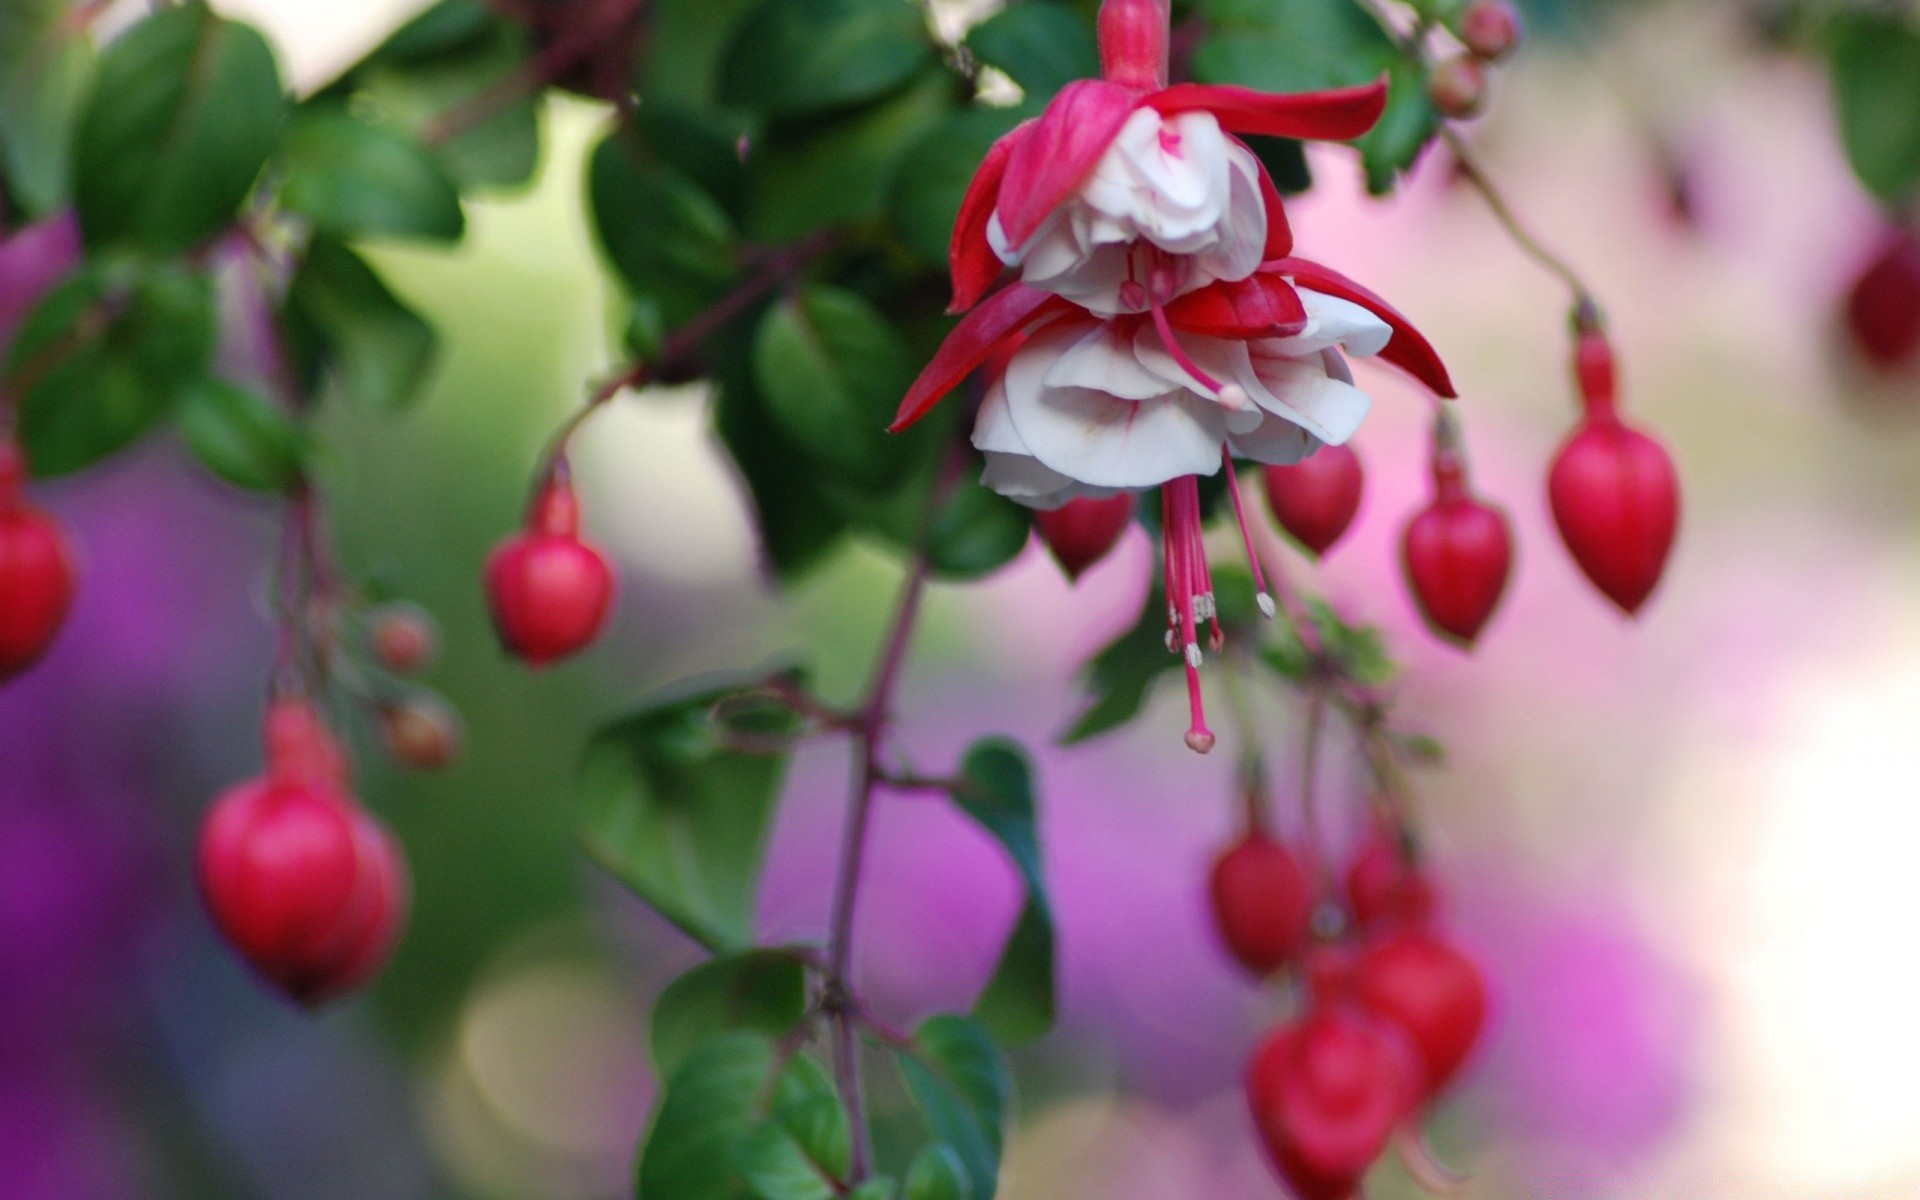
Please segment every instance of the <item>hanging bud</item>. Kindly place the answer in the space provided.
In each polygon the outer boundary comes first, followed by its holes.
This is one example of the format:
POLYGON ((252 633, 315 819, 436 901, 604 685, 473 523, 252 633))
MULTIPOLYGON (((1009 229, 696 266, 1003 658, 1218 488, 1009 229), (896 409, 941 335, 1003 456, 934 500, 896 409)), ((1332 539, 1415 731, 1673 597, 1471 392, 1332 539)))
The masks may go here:
POLYGON ((418 770, 438 770, 447 767, 458 757, 462 742, 460 722, 454 710, 439 697, 430 693, 419 693, 380 708, 379 715, 383 742, 394 760, 403 766, 418 770))
POLYGON ((1361 461, 1350 444, 1326 445, 1297 464, 1265 467, 1264 474, 1268 504, 1281 527, 1317 557, 1325 554, 1340 540, 1356 516, 1363 492, 1364 474, 1361 461))
POLYGON ((1667 451, 1654 439, 1620 420, 1615 407, 1616 369, 1607 337, 1597 327, 1587 327, 1577 336, 1575 368, 1586 416, 1556 454, 1547 479, 1550 505, 1563 540, 1582 570, 1601 592, 1630 616, 1638 611, 1660 580, 1677 528, 1680 501, 1677 475, 1667 451))
POLYGON ((1856 280, 1846 300, 1845 314, 1852 341, 1869 366, 1884 372, 1894 372, 1920 364, 1920 242, 1910 230, 1895 230, 1856 280))
POLYGON ((1278 970, 1304 947, 1309 933, 1311 900, 1307 877, 1296 856, 1288 847, 1255 829, 1218 857, 1210 877, 1210 894, 1217 927, 1225 945, 1236 960, 1256 976, 1264 977, 1278 970))
POLYGON ((1485 61, 1498 61, 1512 52, 1521 40, 1523 29, 1520 14, 1508 0, 1471 0, 1459 17, 1458 32, 1461 41, 1474 56, 1485 61))
POLYGON ((564 468, 556 470, 535 500, 525 531, 501 543, 490 556, 484 576, 493 622, 505 650, 538 668, 581 650, 597 636, 610 608, 615 585, 613 573, 604 556, 578 535, 580 510, 564 468))
POLYGON ((10 440, 0 439, 0 684, 20 674, 37 661, 53 642, 69 611, 77 582, 73 556, 61 526, 49 515, 28 503, 24 494, 25 466, 17 446, 10 440))
POLYGON ((1485 103, 1488 86, 1486 71, 1480 60, 1468 55, 1460 55, 1439 62, 1431 70, 1428 81, 1429 98, 1438 112, 1449 119, 1464 120, 1478 115, 1485 103))
POLYGON ((1369 1009, 1404 1029, 1418 1048, 1425 1065, 1426 1095, 1430 1097, 1451 1081, 1476 1045, 1486 1017, 1486 988, 1479 970, 1464 954, 1429 930, 1410 926, 1367 948, 1359 962, 1356 979, 1358 999, 1369 1009))
POLYGON ((1073 499, 1056 509, 1036 511, 1033 515, 1036 530, 1070 580, 1077 580, 1084 571, 1107 556, 1117 544, 1131 521, 1135 510, 1135 496, 1130 493, 1121 493, 1107 499, 1073 499))
POLYGON ((1276 1029, 1257 1049, 1246 1076, 1246 1091, 1256 1129, 1278 1174, 1299 1200, 1351 1200, 1367 1171, 1387 1148, 1396 1129, 1411 1116, 1421 1096, 1425 1076, 1418 1050, 1399 1027, 1353 1002, 1346 983, 1330 988, 1317 964, 1308 1009, 1302 1019, 1276 1029))
POLYGON ((439 638, 434 620, 425 610, 411 604, 394 604, 382 608, 372 615, 369 623, 368 646, 376 661, 387 670, 402 675, 414 675, 426 669, 437 655, 439 638))
POLYGON ((1502 510, 1477 500, 1467 490, 1465 470, 1451 413, 1443 409, 1436 421, 1432 465, 1435 497, 1407 524, 1402 541, 1403 570, 1418 606, 1434 634, 1464 647, 1472 645, 1498 605, 1510 574, 1514 546, 1508 522, 1502 510))
POLYGON ((303 715, 292 706, 275 709, 268 719, 268 769, 264 775, 229 788, 213 805, 200 832, 197 860, 198 883, 208 911, 220 933, 263 978, 304 1005, 312 1006, 364 983, 386 962, 404 923, 409 896, 404 863, 389 833, 334 785, 316 773, 310 729, 302 729, 303 715))
POLYGON ((1432 884, 1413 861, 1402 838, 1386 830, 1376 830, 1350 865, 1346 877, 1347 894, 1355 919, 1363 929, 1426 922, 1435 907, 1436 898, 1432 884))
POLYGON ((1104 78, 1111 82, 1145 90, 1164 88, 1168 79, 1170 16, 1167 0, 1103 0, 1098 17, 1099 44, 1104 78))

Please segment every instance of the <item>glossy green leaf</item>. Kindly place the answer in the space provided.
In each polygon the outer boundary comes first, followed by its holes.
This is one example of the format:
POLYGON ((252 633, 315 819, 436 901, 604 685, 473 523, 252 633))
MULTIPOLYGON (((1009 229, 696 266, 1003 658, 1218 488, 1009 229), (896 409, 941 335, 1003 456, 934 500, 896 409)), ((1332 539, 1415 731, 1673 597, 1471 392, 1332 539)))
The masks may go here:
POLYGON ((376 58, 400 61, 432 57, 472 46, 486 39, 495 18, 486 5, 478 0, 440 0, 393 33, 375 52, 376 58))
POLYGON ((969 32, 967 42, 977 59, 1006 73, 1021 87, 1028 100, 1045 100, 1076 79, 1099 77, 1102 71, 1093 25, 1076 9, 1053 0, 1027 0, 1007 7, 969 32))
POLYGON ((651 1022, 650 1045, 655 1071, 663 1077, 672 1075, 701 1044, 723 1033, 747 1031, 783 1036, 801 1020, 806 1000, 804 969, 796 957, 776 950, 753 950, 717 957, 690 970, 668 986, 656 1002, 651 1022))
POLYGON ((652 27, 637 68, 637 92, 650 104, 659 101, 703 109, 716 103, 720 63, 742 22, 763 0, 654 0, 651 6, 652 27))
POLYGON ((740 1149, 763 1119, 763 1105, 778 1061, 773 1041, 759 1034, 739 1033, 707 1042, 672 1074, 640 1155, 637 1172, 637 1200, 748 1200, 752 1195, 740 1166, 740 1149))
POLYGON ((428 147, 442 169, 460 187, 512 187, 529 181, 538 163, 540 150, 539 105, 533 95, 512 93, 511 78, 531 55, 527 31, 518 23, 488 11, 481 29, 448 38, 437 50, 377 56, 348 81, 357 101, 428 147), (479 98, 501 96, 503 87, 512 95, 503 101, 479 98))
POLYGON ((830 1075, 813 1059, 798 1055, 789 1062, 777 1084, 766 1117, 742 1143, 736 1153, 749 1188, 761 1200, 831 1200, 841 1194, 851 1160, 851 1134, 848 1116, 830 1075))
POLYGON ((326 374, 349 399, 371 411, 396 412, 418 396, 436 358, 437 340, 432 327, 393 294, 365 260, 343 244, 317 237, 310 245, 290 287, 286 305, 290 335, 308 366, 326 374))
POLYGON ((19 398, 19 433, 34 474, 56 475, 81 469, 133 443, 180 402, 187 387, 205 376, 214 343, 213 293, 206 278, 170 266, 149 268, 129 279, 109 279, 101 269, 83 270, 45 296, 26 319, 11 348, 3 388, 19 398))
POLYGON ((202 464, 219 477, 241 488, 270 492, 284 491, 299 479, 304 459, 304 438, 285 411, 252 392, 214 379, 202 379, 188 385, 179 401, 178 418, 183 439, 202 464))
POLYGON ((815 473, 793 469, 796 462, 804 461, 804 451, 781 430, 759 388, 748 343, 742 338, 729 340, 715 357, 719 388, 714 407, 716 430, 747 485, 753 502, 764 565, 777 579, 792 582, 820 563, 847 530, 848 521, 842 508, 829 498, 815 473))
POLYGON ((847 1193, 847 1200, 894 1200, 897 1193, 897 1185, 895 1180, 888 1176, 875 1176, 868 1179, 847 1193))
POLYGON ((760 866, 786 763, 785 754, 743 754, 722 745, 710 713, 717 700, 741 689, 743 681, 704 681, 658 695, 634 711, 602 727, 588 742, 577 789, 581 840, 592 858, 664 916, 709 947, 735 949, 749 945, 760 866))
POLYGON ((720 99, 777 118, 798 117, 850 106, 881 97, 906 83, 933 58, 934 48, 922 8, 910 0, 765 0, 740 23, 720 65, 720 99))
POLYGON ((1004 1044, 1021 1044, 1043 1035, 1052 1027, 1056 1013, 1055 974, 1055 932, 1041 861, 1031 763, 1022 747, 1008 739, 993 738, 976 743, 965 755, 960 774, 963 785, 952 794, 957 805, 1002 845, 1021 875, 1027 898, 991 979, 976 1002, 973 1015, 1004 1044))
POLYGON ((1145 704, 1153 685, 1166 673, 1180 666, 1181 659, 1166 648, 1166 601, 1157 587, 1151 592, 1139 620, 1095 656, 1083 674, 1093 702, 1060 739, 1064 745, 1079 742, 1121 726, 1136 716, 1145 704))
POLYGON ((972 1188, 964 1166, 955 1152, 943 1143, 925 1147, 913 1160, 905 1177, 903 1200, 972 1200, 972 1188))
POLYGON ((912 1048, 896 1052, 896 1061, 913 1099, 937 1139, 950 1146, 964 1167, 974 1200, 992 1200, 997 1184, 1006 1121, 1011 1100, 1011 1088, 1005 1060, 984 1029, 974 1020, 950 1014, 931 1017, 916 1030, 912 1048))
POLYGON ((89 40, 66 19, 68 6, 58 0, 0 0, 0 168, 10 199, 31 217, 45 216, 61 205, 67 194, 72 128, 85 93, 94 58, 89 40))
POLYGON ((459 193, 432 156, 412 138, 338 111, 323 109, 302 114, 294 121, 286 139, 285 177, 279 196, 284 209, 308 217, 317 228, 343 238, 365 236, 457 240, 466 226, 459 193))
POLYGON ((946 267, 953 229, 967 190, 989 148, 1030 112, 1026 109, 994 108, 969 108, 945 120, 915 142, 902 161, 886 204, 889 221, 908 247, 930 265, 946 267))
POLYGON ((1868 189, 1890 205, 1905 205, 1920 195, 1920 25, 1897 11, 1843 8, 1833 17, 1829 43, 1829 66, 1842 143, 1855 174, 1868 189))
POLYGON ((737 271, 732 223, 720 206, 680 171, 663 164, 643 161, 638 147, 618 129, 597 146, 589 167, 589 192, 595 225, 603 250, 634 293, 655 298, 669 327, 683 323, 724 293, 737 271))
POLYGON ((893 461, 886 428, 916 370, 907 346, 882 313, 857 294, 823 284, 811 284, 776 303, 761 321, 753 346, 753 363, 758 386, 775 421, 813 460, 841 474, 861 479, 885 477, 893 461))
POLYGON ((928 534, 927 549, 930 566, 938 577, 953 580, 980 579, 1012 561, 1025 548, 1031 528, 1031 511, 968 478, 960 484, 938 514, 928 534))
POLYGON ((754 241, 793 242, 828 224, 861 222, 879 217, 906 150, 957 107, 951 74, 938 68, 927 71, 920 82, 879 102, 821 121, 768 130, 756 141, 748 166, 750 191, 746 226, 754 241))
POLYGON ((193 248, 231 223, 266 161, 279 144, 288 109, 273 56, 264 39, 249 27, 220 18, 200 3, 164 8, 142 20, 103 51, 76 128, 73 161, 76 203, 88 242, 95 245, 133 243, 160 254, 193 248))

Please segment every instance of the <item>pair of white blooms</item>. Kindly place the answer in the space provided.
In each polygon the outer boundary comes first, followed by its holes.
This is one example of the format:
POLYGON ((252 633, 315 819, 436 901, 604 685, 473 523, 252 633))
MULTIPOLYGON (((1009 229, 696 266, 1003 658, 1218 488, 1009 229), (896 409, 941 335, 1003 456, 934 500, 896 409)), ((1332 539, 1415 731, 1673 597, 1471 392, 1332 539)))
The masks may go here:
POLYGON ((1290 337, 1241 340, 1178 334, 1171 350, 1163 338, 1164 322, 1128 319, 1213 282, 1246 280, 1260 265, 1269 227, 1257 158, 1226 135, 1210 112, 1188 112, 1169 118, 1145 106, 1134 112, 1084 184, 1021 246, 1009 246, 996 216, 987 230, 993 251, 1029 285, 1062 296, 1098 319, 1054 321, 1025 341, 985 398, 972 439, 988 460, 983 483, 1037 509, 1220 471, 1223 451, 1271 465, 1297 462, 1325 443, 1343 444, 1364 420, 1372 401, 1354 385, 1341 352, 1367 357, 1385 348, 1393 333, 1387 324, 1358 304, 1299 287, 1308 320, 1302 332, 1290 337))

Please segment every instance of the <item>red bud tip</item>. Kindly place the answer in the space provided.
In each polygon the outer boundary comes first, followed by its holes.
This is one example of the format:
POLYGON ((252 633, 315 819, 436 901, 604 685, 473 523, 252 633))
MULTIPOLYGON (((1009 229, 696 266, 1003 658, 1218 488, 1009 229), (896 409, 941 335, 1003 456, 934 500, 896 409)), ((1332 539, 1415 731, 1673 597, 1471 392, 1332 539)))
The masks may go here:
POLYGON ((611 608, 616 583, 611 567, 600 551, 571 532, 555 533, 538 527, 502 541, 489 558, 483 578, 493 623, 504 648, 533 667, 543 666, 581 650, 596 638, 611 608))
POLYGON ((1563 541, 1588 579, 1629 616, 1636 613, 1659 583, 1676 533, 1679 514, 1679 481, 1670 457, 1656 440, 1607 413, 1603 419, 1584 421, 1556 454, 1548 479, 1550 506, 1563 541))
POLYGON ((1589 416, 1610 415, 1615 409, 1617 381, 1617 364, 1611 345, 1604 332, 1597 328, 1588 328, 1576 334, 1574 370, 1582 401, 1589 416))
POLYGON ((1118 543, 1132 519, 1136 502, 1133 493, 1123 493, 1104 499, 1078 498, 1056 509, 1035 512, 1033 518, 1037 533, 1070 579, 1076 581, 1083 572, 1106 557, 1118 543))
POLYGON ((1459 35, 1462 42, 1473 55, 1487 61, 1496 61, 1505 57, 1517 47, 1523 34, 1523 20, 1513 5, 1505 0, 1471 0, 1459 19, 1459 35))
POLYGON ((1308 940, 1311 910, 1311 894, 1306 874, 1295 854, 1284 844, 1258 832, 1251 832, 1223 853, 1215 863, 1208 881, 1216 927, 1230 954, 1257 978, 1271 975, 1301 951, 1308 940))
POLYGON ((1444 415, 1436 424, 1434 464, 1435 498, 1408 523, 1402 537, 1403 572, 1421 613, 1437 636, 1465 647, 1473 643, 1499 603, 1510 573, 1513 551, 1511 530, 1504 512, 1471 496, 1466 490, 1462 465, 1447 443, 1452 434, 1451 420, 1444 415))
POLYGON ((1364 487, 1364 470, 1360 459, 1350 445, 1326 445, 1298 464, 1265 467, 1264 476, 1269 508, 1282 528, 1316 556, 1325 555, 1345 535, 1358 511, 1364 487))
MULTIPOLYGON (((51 516, 27 503, 20 493, 17 475, 9 498, 0 479, 0 684, 18 675, 37 662, 53 642, 68 615, 78 582, 73 553, 62 528, 51 516)), ((5 454, 4 444, 0 444, 0 456, 5 454)))
POLYGON ((557 466, 534 500, 528 515, 527 528, 532 531, 555 536, 570 536, 578 532, 580 521, 580 507, 565 466, 557 466))
POLYGON ((24 456, 16 442, 10 438, 0 437, 0 509, 11 508, 22 500, 27 471, 24 456))
POLYGON ((1428 80, 1429 97, 1437 110, 1448 119, 1463 120, 1476 116, 1484 106, 1488 87, 1486 71, 1480 60, 1465 54, 1442 61, 1434 66, 1428 80))
POLYGON ((430 664, 438 651, 438 637, 432 617, 423 610, 411 605, 394 605, 379 611, 372 619, 368 646, 377 661, 388 670, 404 676, 418 673, 430 664))
POLYGON ((459 720, 453 710, 436 696, 420 695, 383 709, 380 714, 383 739, 394 760, 403 766, 418 770, 438 770, 447 767, 458 757, 462 741, 459 720))
POLYGON ((1167 87, 1170 37, 1170 11, 1166 0, 1104 0, 1099 13, 1099 41, 1104 78, 1112 82, 1143 91, 1167 87))
POLYGON ((1370 1010, 1403 1029, 1416 1046, 1424 1063, 1424 1092, 1429 1097, 1444 1088, 1458 1072, 1479 1039, 1486 1016, 1486 988, 1477 966, 1456 948, 1426 929, 1408 928, 1370 946, 1361 958, 1356 977, 1357 998, 1370 1010))

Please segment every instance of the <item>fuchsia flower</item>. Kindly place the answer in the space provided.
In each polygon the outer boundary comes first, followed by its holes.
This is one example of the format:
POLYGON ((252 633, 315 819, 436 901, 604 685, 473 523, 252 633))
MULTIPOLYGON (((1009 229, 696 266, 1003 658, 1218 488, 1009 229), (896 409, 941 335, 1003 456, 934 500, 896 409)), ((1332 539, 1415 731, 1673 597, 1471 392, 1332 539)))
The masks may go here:
MULTIPOLYGON (((1226 471, 1236 516, 1246 528, 1233 459, 1285 465, 1353 435, 1372 401, 1355 386, 1345 355, 1381 356, 1444 397, 1455 391, 1432 345, 1382 299, 1336 272, 1295 256, 1281 197, 1253 153, 1234 133, 1342 140, 1363 135, 1383 112, 1386 84, 1292 96, 1166 81, 1169 13, 1163 0, 1105 0, 1099 17, 1104 78, 1071 83, 1039 117, 1016 128, 990 150, 962 205, 950 250, 955 310, 968 312, 906 394, 892 429, 909 427, 975 369, 995 363, 972 439, 987 459, 982 483, 1029 506, 1048 510, 1074 500, 1161 487, 1170 649, 1184 654, 1193 717, 1187 743, 1202 752, 1212 747, 1199 691, 1199 623, 1212 621, 1211 644, 1221 643, 1202 535, 1197 476, 1226 471), (1008 267, 1021 278, 987 295, 1008 267)), ((1258 561, 1253 560, 1262 612, 1274 614, 1258 561)))

